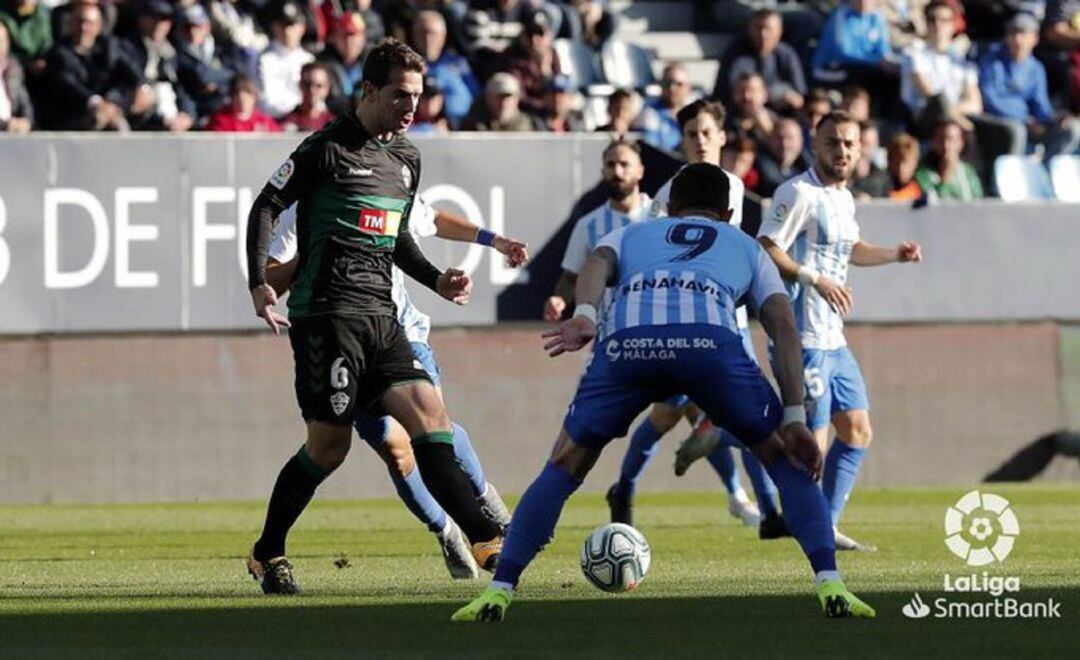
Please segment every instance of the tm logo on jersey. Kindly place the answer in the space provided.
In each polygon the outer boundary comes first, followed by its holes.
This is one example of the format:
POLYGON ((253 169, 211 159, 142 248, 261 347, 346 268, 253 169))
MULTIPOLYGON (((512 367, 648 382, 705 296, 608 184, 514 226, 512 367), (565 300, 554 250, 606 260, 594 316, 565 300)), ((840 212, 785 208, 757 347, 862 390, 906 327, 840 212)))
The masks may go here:
POLYGON ((358 229, 366 233, 388 236, 397 236, 402 216, 400 212, 366 208, 361 210, 357 225, 358 229))

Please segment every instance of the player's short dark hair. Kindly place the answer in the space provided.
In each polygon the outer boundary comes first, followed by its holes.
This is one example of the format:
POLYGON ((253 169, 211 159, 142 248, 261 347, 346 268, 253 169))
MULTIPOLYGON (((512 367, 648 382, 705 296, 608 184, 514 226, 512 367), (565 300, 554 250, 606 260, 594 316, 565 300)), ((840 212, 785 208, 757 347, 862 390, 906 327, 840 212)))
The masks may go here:
POLYGON ((754 11, 751 15, 751 21, 760 20, 764 20, 773 17, 782 18, 778 10, 770 8, 761 8, 754 11))
POLYGON ((365 61, 363 69, 363 82, 371 83, 375 88, 380 88, 388 84, 392 70, 398 68, 424 74, 427 68, 423 58, 415 51, 407 45, 391 37, 387 37, 380 42, 370 53, 365 61))
POLYGON ((680 110, 677 114, 677 120, 681 131, 685 128, 686 124, 695 119, 701 114, 709 114, 714 118, 718 126, 722 128, 726 119, 726 110, 720 102, 716 101, 708 101, 703 99, 699 99, 689 104, 680 110))
POLYGON ((675 210, 690 209, 713 210, 720 215, 730 208, 730 182, 726 173, 718 166, 706 163, 697 163, 685 166, 676 176, 671 185, 669 206, 675 210))
POLYGON ((605 147, 602 153, 602 158, 606 158, 609 152, 614 149, 621 147, 627 148, 638 154, 639 158, 641 157, 641 148, 638 141, 629 139, 621 135, 612 139, 605 147))
POLYGON ((858 123, 847 111, 841 110, 832 110, 821 118, 817 125, 817 130, 821 130, 826 124, 831 123, 838 125, 845 124, 854 124, 858 127, 858 123))
POLYGON ((301 77, 306 73, 313 71, 322 71, 332 83, 334 76, 330 68, 326 63, 316 60, 303 65, 301 69, 301 77))

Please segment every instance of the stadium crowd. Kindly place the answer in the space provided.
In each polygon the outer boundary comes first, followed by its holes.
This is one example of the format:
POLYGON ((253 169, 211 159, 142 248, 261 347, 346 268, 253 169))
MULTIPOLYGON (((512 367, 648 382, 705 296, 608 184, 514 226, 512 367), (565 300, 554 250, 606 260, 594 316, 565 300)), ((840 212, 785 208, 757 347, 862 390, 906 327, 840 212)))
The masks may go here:
POLYGON ((781 181, 805 169, 815 121, 833 108, 844 108, 861 121, 864 149, 853 190, 859 196, 912 201, 928 195, 965 201, 985 196, 994 159, 1004 153, 1045 158, 1078 152, 1080 135, 1080 0, 803 0, 694 0, 696 30, 733 35, 712 90, 695 88, 686 65, 669 63, 655 85, 612 91, 598 113, 583 112, 591 93, 572 74, 573 63, 561 61, 555 40, 567 40, 596 54, 618 35, 619 11, 603 0, 81 0, 0 0, 0 131, 23 133, 33 130, 104 130, 277 132, 315 130, 349 108, 359 92, 365 56, 385 35, 410 43, 430 66, 412 133, 441 134, 453 131, 636 131, 653 147, 676 152, 681 138, 675 114, 702 95, 721 101, 727 109, 725 163, 754 192, 768 197, 781 181))

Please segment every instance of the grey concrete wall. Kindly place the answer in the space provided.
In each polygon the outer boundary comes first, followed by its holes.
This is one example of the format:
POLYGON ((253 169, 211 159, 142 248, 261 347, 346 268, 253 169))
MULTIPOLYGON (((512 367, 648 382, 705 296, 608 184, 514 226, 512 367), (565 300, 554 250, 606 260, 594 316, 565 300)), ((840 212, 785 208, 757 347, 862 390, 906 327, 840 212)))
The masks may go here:
MULTIPOLYGON (((292 363, 286 339, 264 334, 5 339, 0 342, 0 502, 180 501, 266 498, 280 465, 299 446, 304 433, 292 395, 292 363)), ((863 473, 864 485, 971 484, 1024 443, 1063 424, 1058 327, 1051 324, 955 326, 863 326, 850 328, 850 338, 869 382, 877 440, 863 473)), ((442 367, 450 413, 469 428, 492 481, 507 493, 520 492, 540 469, 577 381, 583 355, 550 360, 540 349, 540 326, 502 326, 488 330, 441 330, 432 337, 442 367)), ((319 491, 322 497, 380 497, 394 494, 381 464, 366 446, 358 442, 346 464, 319 491)), ((677 441, 688 431, 684 424, 671 434, 643 482, 643 490, 710 489, 717 483, 706 464, 695 466, 684 480, 672 476, 671 465, 677 441)), ((603 491, 616 473, 625 442, 615 442, 586 484, 586 490, 603 491)), ((1076 460, 1052 465, 1048 479, 1080 479, 1076 460)))

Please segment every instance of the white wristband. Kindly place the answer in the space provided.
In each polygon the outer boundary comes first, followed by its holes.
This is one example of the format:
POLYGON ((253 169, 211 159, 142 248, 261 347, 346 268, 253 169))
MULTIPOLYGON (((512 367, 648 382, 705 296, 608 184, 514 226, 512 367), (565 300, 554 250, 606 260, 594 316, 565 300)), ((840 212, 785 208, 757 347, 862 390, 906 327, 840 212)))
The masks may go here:
POLYGON ((581 304, 578 304, 575 308, 573 316, 576 317, 580 316, 588 319, 595 325, 597 321, 597 311, 594 305, 585 303, 581 304))
POLYGON ((803 284, 816 285, 821 276, 820 272, 810 267, 803 265, 798 268, 797 275, 797 280, 803 284))
POLYGON ((785 406, 783 410, 783 416, 781 426, 786 426, 793 423, 806 423, 806 411, 804 405, 794 405, 790 406, 785 406))

